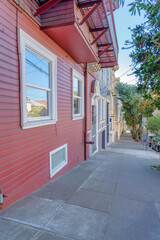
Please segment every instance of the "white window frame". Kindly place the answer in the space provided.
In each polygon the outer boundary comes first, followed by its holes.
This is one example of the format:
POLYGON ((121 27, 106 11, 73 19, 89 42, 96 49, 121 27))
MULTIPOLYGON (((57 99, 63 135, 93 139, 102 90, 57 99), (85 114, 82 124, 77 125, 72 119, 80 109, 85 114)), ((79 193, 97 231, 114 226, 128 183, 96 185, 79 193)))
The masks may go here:
POLYGON ((67 165, 68 161, 68 155, 67 144, 65 144, 61 146, 50 152, 49 153, 49 157, 50 173, 50 178, 51 178, 65 166, 67 165), (52 155, 59 151, 63 149, 64 147, 65 149, 65 159, 66 157, 65 161, 64 161, 60 164, 54 169, 52 169, 52 155))
MULTIPOLYGON (((19 46, 20 68, 20 75, 21 97, 21 125, 23 129, 31 128, 45 125, 54 124, 56 123, 57 119, 57 56, 56 56, 46 48, 21 29, 19 29, 19 46), (27 86, 32 85, 27 83, 26 82, 26 77, 25 56, 25 49, 27 48, 43 58, 49 62, 50 66, 49 78, 50 84, 50 88, 45 90, 51 92, 48 102, 48 104, 49 116, 40 117, 32 118, 27 118, 27 114, 26 89, 27 86)), ((38 86, 35 88, 38 89, 38 86)))
POLYGON ((84 118, 84 76, 78 72, 76 70, 72 69, 72 120, 75 120, 84 118), (73 87, 74 81, 74 76, 77 80, 78 78, 78 81, 81 81, 81 97, 80 97, 81 99, 80 114, 74 114, 74 91, 73 87))

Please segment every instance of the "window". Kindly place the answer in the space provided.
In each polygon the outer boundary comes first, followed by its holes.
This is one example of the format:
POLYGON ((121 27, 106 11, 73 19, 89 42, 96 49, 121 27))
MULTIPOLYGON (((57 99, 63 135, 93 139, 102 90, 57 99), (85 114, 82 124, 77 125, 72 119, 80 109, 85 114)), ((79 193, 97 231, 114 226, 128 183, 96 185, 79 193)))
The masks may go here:
POLYGON ((111 78, 110 73, 110 69, 106 69, 107 71, 107 78, 106 78, 107 80, 107 84, 110 88, 110 76, 111 78))
POLYGON ((67 152, 67 144, 64 145, 54 150, 49 153, 50 165, 50 177, 52 177, 66 165, 68 161, 67 152))
POLYGON ((99 121, 102 121, 102 99, 99 99, 98 102, 98 107, 99 117, 99 121))
POLYGON ((102 106, 103 110, 102 117, 104 121, 106 118, 106 102, 104 98, 102 101, 102 106))
POLYGON ((57 57, 47 49, 20 29, 19 40, 19 46, 21 69, 21 108, 22 120, 21 124, 23 129, 45 125, 55 123, 57 119, 57 108, 56 83, 57 57))
POLYGON ((99 121, 105 120, 106 118, 106 100, 101 98, 101 99, 98 100, 99 115, 99 121))
POLYGON ((76 71, 74 69, 72 72, 72 82, 73 86, 72 101, 72 115, 73 119, 78 119, 83 117, 84 115, 84 77, 76 71))
POLYGON ((107 79, 106 81, 107 77, 107 69, 105 68, 103 69, 102 69, 98 72, 99 76, 101 79, 102 80, 106 83, 107 79))

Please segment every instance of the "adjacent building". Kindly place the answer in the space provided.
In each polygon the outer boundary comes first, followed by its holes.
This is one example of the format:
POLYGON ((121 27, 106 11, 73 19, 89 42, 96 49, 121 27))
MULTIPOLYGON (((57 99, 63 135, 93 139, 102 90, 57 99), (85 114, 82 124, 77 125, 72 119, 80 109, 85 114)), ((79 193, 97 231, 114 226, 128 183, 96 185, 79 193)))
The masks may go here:
POLYGON ((120 137, 125 129, 126 129, 126 123, 124 117, 123 119, 122 103, 116 91, 116 85, 119 81, 120 83, 120 79, 115 77, 115 72, 117 69, 117 67, 115 67, 115 68, 111 70, 111 76, 110 93, 111 91, 110 98, 110 144, 114 143, 115 141, 120 139, 120 137))
POLYGON ((25 196, 45 184, 52 179, 65 172, 99 150, 105 149, 110 142, 110 132, 111 96, 110 79, 111 69, 118 64, 118 47, 114 21, 114 12, 118 7, 118 1, 110 0, 68 0, 64 1, 60 0, 5 0, 0 2, 0 103, 0 187, 7 196, 4 202, 4 207, 25 196))

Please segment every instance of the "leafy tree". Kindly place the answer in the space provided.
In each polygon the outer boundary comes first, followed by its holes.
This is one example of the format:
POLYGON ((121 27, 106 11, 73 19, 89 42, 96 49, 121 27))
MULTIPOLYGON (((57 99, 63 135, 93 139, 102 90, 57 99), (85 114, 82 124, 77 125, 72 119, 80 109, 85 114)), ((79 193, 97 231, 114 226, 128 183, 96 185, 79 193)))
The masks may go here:
POLYGON ((139 141, 139 132, 141 128, 142 120, 142 115, 140 109, 138 108, 140 101, 140 97, 138 93, 137 92, 137 87, 133 85, 128 85, 123 83, 119 83, 116 85, 116 89, 119 95, 123 105, 124 117, 128 126, 132 128, 132 136, 135 140, 139 141))
MULTIPOLYGON (((129 4, 130 11, 133 16, 138 11, 139 15, 142 10, 143 10, 145 14, 146 21, 142 24, 136 26, 135 28, 131 29, 131 35, 132 41, 126 40, 125 44, 125 48, 131 48, 132 50, 130 56, 132 60, 133 74, 135 74, 138 81, 138 89, 143 95, 147 100, 147 98, 152 99, 152 96, 156 94, 158 98, 154 98, 154 101, 158 109, 160 109, 160 1, 148 0, 136 0, 129 4)), ((121 4, 124 4, 124 0, 121 0, 121 4)))
POLYGON ((47 110, 42 106, 35 106, 34 108, 33 106, 31 110, 27 112, 27 117, 40 117, 41 115, 41 113, 44 109, 45 113, 47 110))
POLYGON ((155 109, 156 108, 153 100, 144 100, 141 94, 137 92, 137 86, 133 85, 130 85, 122 83, 118 83, 116 86, 116 89, 117 93, 118 93, 123 105, 124 117, 128 126, 132 128, 132 137, 137 141, 139 141, 139 133, 141 129, 142 123, 142 115, 146 117, 148 117, 152 115, 152 113, 155 109))
POLYGON ((149 117, 147 120, 147 127, 150 131, 156 135, 160 134, 160 113, 155 116, 149 117))
POLYGON ((142 97, 139 103, 138 108, 141 112, 144 117, 148 117, 152 115, 153 111, 157 108, 156 107, 155 101, 153 96, 153 99, 143 99, 142 97))

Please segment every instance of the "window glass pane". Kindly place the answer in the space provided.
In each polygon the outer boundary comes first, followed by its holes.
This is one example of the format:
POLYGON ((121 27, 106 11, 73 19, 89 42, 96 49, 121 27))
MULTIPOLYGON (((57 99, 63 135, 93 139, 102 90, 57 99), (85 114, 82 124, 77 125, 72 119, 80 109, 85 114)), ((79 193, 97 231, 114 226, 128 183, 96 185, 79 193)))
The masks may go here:
POLYGON ((64 148, 60 150, 55 153, 51 156, 52 169, 54 169, 58 166, 64 161, 66 160, 65 157, 65 148, 64 148))
POLYGON ((76 78, 74 76, 73 83, 73 92, 74 96, 81 96, 81 83, 82 85, 81 81, 80 81, 76 78))
POLYGON ((102 119, 102 99, 99 99, 98 102, 98 107, 99 121, 103 120, 102 119))
POLYGON ((96 114, 97 110, 97 107, 93 106, 92 107, 92 135, 96 135, 97 128, 96 130, 97 126, 97 118, 96 114))
POLYGON ((103 100, 103 119, 107 118, 106 117, 106 107, 105 100, 103 100))
POLYGON ((46 88, 49 88, 49 62, 43 58, 26 48, 25 50, 26 66, 26 82, 31 84, 46 88))
POLYGON ((29 87, 27 87, 27 117, 29 118, 40 117, 47 116, 49 115, 48 110, 48 94, 50 94, 46 91, 41 90, 29 87))
POLYGON ((74 114, 80 114, 81 112, 81 98, 78 98, 74 97, 74 114))

